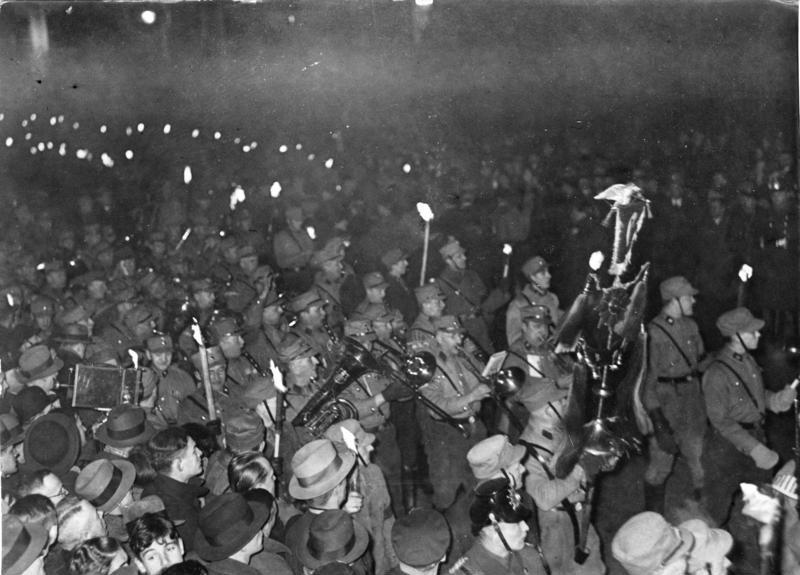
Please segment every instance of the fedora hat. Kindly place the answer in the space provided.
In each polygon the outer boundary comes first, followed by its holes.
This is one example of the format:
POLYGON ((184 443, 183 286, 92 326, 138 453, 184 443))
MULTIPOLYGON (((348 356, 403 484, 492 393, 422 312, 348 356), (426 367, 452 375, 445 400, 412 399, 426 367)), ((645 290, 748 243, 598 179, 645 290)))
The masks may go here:
POLYGON ((24 440, 24 433, 17 417, 12 413, 0 414, 0 447, 4 447, 17 444, 24 440))
POLYGON ((95 432, 95 438, 105 444, 114 447, 126 447, 146 443, 155 433, 155 429, 147 419, 145 411, 139 407, 126 404, 122 404, 113 408, 110 412, 107 419, 95 432))
POLYGON ((34 471, 40 469, 48 469, 58 476, 62 476, 76 463, 81 447, 80 435, 74 418, 61 413, 49 413, 35 420, 26 431, 23 448, 25 460, 24 469, 28 471, 34 471))
POLYGON ((48 395, 42 388, 35 386, 23 388, 17 395, 12 398, 12 406, 22 424, 26 424, 35 416, 40 413, 49 405, 59 399, 57 395, 48 395))
POLYGON ((18 370, 19 378, 22 383, 26 383, 52 375, 58 372, 64 365, 63 361, 57 357, 53 357, 49 348, 44 345, 36 345, 27 350, 21 355, 18 365, 18 370))
POLYGON ((369 536, 365 528, 357 522, 344 510, 326 510, 312 519, 307 530, 300 535, 295 546, 296 555, 303 565, 310 569, 315 569, 332 562, 352 563, 364 554, 369 544, 369 536))
POLYGON ((226 558, 238 551, 266 524, 271 510, 262 500, 255 498, 246 499, 241 493, 229 493, 217 496, 206 504, 200 512, 198 519, 198 529, 195 534, 193 549, 205 561, 218 561, 226 558))
POLYGON ((48 536, 46 532, 34 524, 24 524, 14 515, 4 515, 2 523, 2 572, 6 575, 21 575, 41 554, 48 540, 48 536))
POLYGON ((99 459, 90 463, 79 473, 75 482, 75 492, 102 512, 108 512, 115 509, 132 487, 136 474, 134 465, 127 460, 119 459, 99 459))
POLYGON ((350 452, 339 454, 330 439, 319 439, 310 442, 298 450, 293 457, 291 463, 293 474, 290 480, 288 488, 289 494, 296 499, 307 500, 328 492, 345 479, 354 466, 356 457, 354 453, 350 452))

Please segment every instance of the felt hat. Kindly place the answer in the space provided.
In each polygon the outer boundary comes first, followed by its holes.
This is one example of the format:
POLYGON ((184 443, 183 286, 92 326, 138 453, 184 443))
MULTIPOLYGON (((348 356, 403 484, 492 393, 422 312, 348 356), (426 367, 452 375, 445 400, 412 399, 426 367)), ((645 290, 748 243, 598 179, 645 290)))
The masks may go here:
POLYGON ((49 348, 44 345, 36 345, 23 352, 19 360, 17 370, 19 379, 22 383, 26 383, 47 377, 56 373, 63 367, 64 363, 58 356, 54 357, 49 348))
POLYGON ((171 351, 174 349, 173 342, 171 336, 167 334, 156 334, 146 339, 146 347, 151 353, 155 353, 171 351))
POLYGON ((0 447, 4 448, 8 446, 20 443, 24 440, 24 432, 17 417, 12 413, 4 413, 0 415, 0 447))
POLYGON ((68 416, 62 413, 49 413, 35 420, 26 431, 23 448, 25 462, 23 467, 27 471, 34 471, 40 469, 48 469, 58 476, 64 475, 76 463, 81 447, 81 443, 79 431, 73 417, 68 416))
POLYGON ((11 404, 21 423, 25 424, 35 416, 40 413, 49 405, 59 400, 58 396, 54 394, 48 394, 41 388, 37 386, 30 386, 22 389, 11 399, 11 404))
POLYGON ((35 523, 22 523, 19 518, 13 515, 4 515, 2 523, 2 572, 6 575, 20 575, 26 571, 41 554, 48 541, 48 534, 35 523))
POLYGON ((552 322, 550 311, 548 307, 541 305, 531 305, 523 307, 520 311, 522 322, 531 322, 541 324, 550 325, 552 322))
MULTIPOLYGON (((161 515, 165 518, 169 519, 162 499, 157 495, 148 495, 132 502, 122 508, 122 520, 126 528, 135 521, 144 515, 149 513, 161 515)), ((186 520, 169 520, 175 525, 182 525, 186 520)))
POLYGON ((485 439, 474 445, 467 453, 467 459, 474 476, 478 480, 488 479, 497 473, 522 460, 526 453, 526 449, 520 445, 512 445, 506 435, 498 434, 485 439))
POLYGON ((419 569, 429 566, 441 560, 446 554, 452 539, 449 526, 444 516, 438 511, 431 509, 414 509, 407 515, 396 520, 392 528, 391 535, 392 544, 398 559, 403 563, 419 569))
POLYGON ((674 558, 676 559, 688 553, 694 545, 694 537, 690 531, 670 524, 658 513, 647 511, 635 515, 623 524, 614 536, 611 546, 612 554, 622 565, 630 575, 649 575, 674 558))
POLYGON ((68 324, 57 327, 53 335, 52 339, 57 342, 62 343, 91 343, 93 339, 90 333, 89 327, 82 324, 75 323, 71 324, 68 324))
POLYGON ((193 543, 193 550, 205 561, 219 561, 227 558, 243 548, 268 521, 271 509, 264 503, 253 498, 247 499, 240 493, 226 493, 211 499, 201 510, 198 517, 198 526, 193 543))
POLYGON ((332 562, 337 562, 346 564, 354 562, 365 553, 369 544, 369 535, 365 528, 351 517, 345 510, 327 510, 315 516, 311 521, 307 530, 301 533, 294 547, 295 554, 304 566, 310 569, 315 569, 332 562))
POLYGON ((432 323, 434 328, 438 331, 444 332, 452 334, 464 333, 465 331, 461 323, 456 316, 450 315, 444 315, 437 318, 433 318, 432 323))
POLYGON ((135 465, 124 459, 102 459, 93 461, 84 467, 78 475, 75 484, 75 493, 85 499, 101 512, 108 512, 114 510, 132 488, 136 475, 135 465))
POLYGON ((725 337, 729 337, 739 333, 755 332, 763 328, 765 324, 764 320, 754 317, 750 310, 744 307, 739 307, 722 314, 717 320, 716 325, 720 332, 725 337))
POLYGON ((146 443, 155 433, 155 429, 148 420, 145 411, 140 407, 127 404, 121 404, 110 411, 106 420, 98 428, 95 433, 95 439, 107 445, 121 448, 146 443))
POLYGON ((310 442, 299 449, 292 458, 291 465, 293 473, 288 486, 289 494, 296 499, 307 500, 328 492, 346 478, 355 464, 356 455, 349 451, 340 454, 329 439, 319 439, 310 442))
MULTIPOLYGON (((221 365, 226 365, 226 359, 221 349, 217 346, 215 346, 206 348, 206 355, 209 368, 221 365)), ((199 351, 194 354, 190 358, 194 367, 199 371, 202 371, 202 363, 201 352, 199 351)))
POLYGON ((387 269, 391 269, 397 262, 407 259, 407 255, 404 251, 399 248, 393 248, 388 251, 381 257, 381 261, 387 269))
POLYGON ((674 276, 662 281, 659 288, 662 301, 667 301, 687 295, 693 296, 699 293, 697 289, 693 287, 685 277, 681 276, 674 276))
POLYGON ((444 295, 439 287, 437 283, 429 283, 415 288, 415 295, 420 306, 421 305, 430 300, 437 299, 443 300, 445 296, 444 295))
POLYGON ((534 275, 544 270, 549 268, 549 263, 540 256, 534 256, 526 261, 523 265, 521 269, 524 276, 527 277, 534 275))
POLYGON ((382 273, 378 271, 373 271, 375 272, 370 272, 364 275, 362 279, 363 285, 365 289, 371 289, 376 288, 387 287, 388 283, 385 279, 382 273))
POLYGON ((492 524, 492 515, 497 522, 514 523, 527 520, 532 514, 532 510, 524 505, 520 496, 512 487, 506 477, 492 479, 479 484, 474 491, 474 497, 469 510, 473 534, 477 535, 483 527, 492 524))

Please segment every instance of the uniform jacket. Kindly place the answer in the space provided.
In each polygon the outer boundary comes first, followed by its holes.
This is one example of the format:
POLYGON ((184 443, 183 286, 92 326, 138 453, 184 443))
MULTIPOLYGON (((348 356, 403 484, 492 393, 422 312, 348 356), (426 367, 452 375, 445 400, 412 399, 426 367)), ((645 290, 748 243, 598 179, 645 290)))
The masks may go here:
MULTIPOLYGON (((480 401, 475 401, 467 404, 462 398, 476 388, 480 383, 473 370, 481 371, 482 367, 468 363, 474 361, 465 357, 451 356, 440 352, 437 357, 437 369, 432 381, 420 388, 424 396, 440 407, 450 415, 458 419, 466 419, 476 415, 480 408, 480 401)), ((432 415, 437 420, 438 416, 432 415)))
POLYGON ((543 305, 549 309, 552 322, 557 325, 563 312, 559 308, 559 298, 551 291, 542 292, 528 283, 514 298, 509 304, 506 313, 506 334, 508 345, 512 345, 523 338, 522 331, 522 327, 521 312, 522 308, 533 305, 543 305))
POLYGON ((489 552, 478 540, 456 564, 456 566, 449 572, 454 575, 540 575, 545 573, 540 560, 535 550, 532 546, 527 545, 520 551, 510 554, 504 558, 499 557, 489 552))

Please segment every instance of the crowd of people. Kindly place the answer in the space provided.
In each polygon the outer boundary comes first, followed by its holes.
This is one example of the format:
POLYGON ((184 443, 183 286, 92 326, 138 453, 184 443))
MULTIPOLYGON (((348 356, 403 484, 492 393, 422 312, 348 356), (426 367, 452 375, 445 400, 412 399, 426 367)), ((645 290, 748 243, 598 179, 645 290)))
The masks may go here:
MULTIPOLYGON (((780 458, 763 433, 765 411, 789 411, 797 395, 793 385, 767 390, 753 355, 762 331, 775 340, 796 333, 798 237, 792 155, 780 136, 764 138, 751 150, 743 136, 693 134, 681 134, 629 165, 609 151, 600 155, 587 142, 487 139, 474 166, 443 145, 434 153, 402 159, 340 144, 338 159, 319 170, 295 171, 281 189, 264 174, 260 192, 248 194, 224 181, 209 193, 150 184, 146 203, 114 192, 114 182, 75 194, 75 205, 53 204, 49 195, 28 189, 9 198, 0 253, 0 348, 4 386, 0 414, 3 514, 3 572, 12 575, 202 574, 421 573, 605 573, 599 533, 582 516, 591 510, 589 485, 598 471, 578 462, 564 475, 555 468, 567 437, 564 419, 579 355, 557 353, 553 336, 586 282, 590 253, 611 250, 610 234, 601 224, 607 207, 593 197, 617 182, 638 186, 652 213, 635 245, 633 263, 651 262, 648 360, 641 389, 648 459, 642 512, 627 521, 606 547, 629 573, 724 573, 733 543, 758 544, 754 529, 726 532, 740 481, 768 484, 780 458), (693 490, 683 495, 703 512, 674 526, 666 521, 665 488, 678 455, 688 462, 693 490), (502 364, 525 374, 512 397, 498 395, 486 363, 503 350, 502 364), (417 210, 419 200, 436 214, 426 227, 417 210), (753 274, 736 274, 746 263, 753 274)), ((785 495, 782 573, 799 572, 795 485, 785 495)), ((744 552, 739 573, 752 567, 744 552)))

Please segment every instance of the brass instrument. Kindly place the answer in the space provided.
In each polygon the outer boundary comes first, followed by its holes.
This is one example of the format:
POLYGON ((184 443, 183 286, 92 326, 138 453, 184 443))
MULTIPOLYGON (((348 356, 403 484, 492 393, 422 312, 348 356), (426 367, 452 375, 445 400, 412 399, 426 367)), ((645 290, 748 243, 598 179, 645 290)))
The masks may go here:
POLYGON ((292 425, 299 427, 304 427, 315 436, 323 434, 330 425, 347 418, 357 418, 357 409, 348 401, 338 397, 343 391, 364 374, 370 371, 377 371, 379 366, 372 355, 363 345, 353 338, 344 338, 344 351, 340 360, 326 381, 292 421, 292 425))
POLYGON ((521 388, 525 381, 525 373, 521 368, 514 366, 501 369, 490 377, 486 377, 481 374, 469 360, 469 356, 460 346, 458 349, 458 355, 464 358, 468 368, 480 383, 487 385, 491 391, 491 397, 500 409, 506 412, 510 422, 521 432, 524 428, 519 419, 510 407, 506 404, 506 400, 514 396, 521 388))

